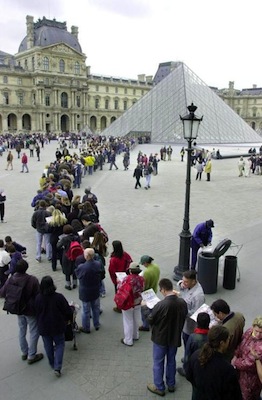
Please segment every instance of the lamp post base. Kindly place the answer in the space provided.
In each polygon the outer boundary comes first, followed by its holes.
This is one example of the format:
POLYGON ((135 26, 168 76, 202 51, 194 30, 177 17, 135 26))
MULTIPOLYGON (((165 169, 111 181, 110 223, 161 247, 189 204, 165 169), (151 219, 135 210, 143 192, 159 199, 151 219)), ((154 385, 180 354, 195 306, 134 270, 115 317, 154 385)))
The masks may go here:
POLYGON ((183 230, 180 234, 180 244, 179 261, 177 266, 175 266, 173 279, 177 281, 181 280, 185 271, 190 269, 190 244, 192 235, 191 234, 189 230, 183 230))

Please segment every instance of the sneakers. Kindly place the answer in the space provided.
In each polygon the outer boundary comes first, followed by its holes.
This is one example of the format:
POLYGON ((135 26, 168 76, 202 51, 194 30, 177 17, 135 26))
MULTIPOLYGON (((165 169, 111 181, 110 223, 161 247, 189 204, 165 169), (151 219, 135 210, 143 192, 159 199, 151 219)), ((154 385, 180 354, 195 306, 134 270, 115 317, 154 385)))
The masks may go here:
POLYGON ((26 355, 28 354, 22 354, 21 357, 22 360, 25 361, 26 361, 28 356, 26 355))
POLYGON ((41 263, 41 258, 36 258, 36 261, 40 263, 41 263))
POLYGON ((160 390, 153 384, 148 384, 147 387, 148 390, 153 393, 163 397, 164 395, 165 397, 165 391, 160 390))
POLYGON ((60 376, 61 378, 61 371, 59 370, 54 370, 54 372, 55 376, 59 378, 60 376))
POLYGON ((67 285, 65 285, 65 289, 70 290, 71 290, 71 286, 67 285))
POLYGON ((82 327, 79 327, 79 331, 86 334, 90 334, 90 330, 86 330, 82 327))
POLYGON ((148 332, 151 330, 149 328, 142 326, 140 326, 139 329, 139 331, 143 331, 148 332))
POLYGON ((168 392, 173 393, 175 392, 175 388, 173 385, 172 387, 168 387, 168 392))
POLYGON ((28 364, 30 365, 39 361, 43 359, 43 354, 41 353, 37 354, 36 354, 34 358, 30 359, 27 360, 28 364))

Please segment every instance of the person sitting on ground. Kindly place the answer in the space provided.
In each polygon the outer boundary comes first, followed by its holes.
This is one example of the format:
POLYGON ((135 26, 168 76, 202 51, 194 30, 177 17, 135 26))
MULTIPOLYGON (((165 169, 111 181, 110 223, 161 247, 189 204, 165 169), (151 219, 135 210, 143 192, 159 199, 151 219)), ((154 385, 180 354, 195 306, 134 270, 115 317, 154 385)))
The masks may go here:
POLYGON ((4 241, 0 239, 0 288, 4 285, 8 277, 8 275, 6 275, 6 272, 9 268, 9 264, 11 260, 11 258, 8 252, 5 250, 4 241))
POLYGON ((9 254, 11 258, 9 266, 9 268, 5 273, 7 276, 12 275, 16 272, 16 267, 17 263, 21 258, 22 260, 22 254, 18 251, 16 249, 14 245, 12 244, 10 244, 6 246, 6 250, 9 254))
POLYGON ((6 245, 10 245, 12 244, 18 252, 22 253, 23 255, 23 257, 26 253, 26 247, 12 240, 11 236, 6 236, 5 239, 5 245, 8 246, 6 245))

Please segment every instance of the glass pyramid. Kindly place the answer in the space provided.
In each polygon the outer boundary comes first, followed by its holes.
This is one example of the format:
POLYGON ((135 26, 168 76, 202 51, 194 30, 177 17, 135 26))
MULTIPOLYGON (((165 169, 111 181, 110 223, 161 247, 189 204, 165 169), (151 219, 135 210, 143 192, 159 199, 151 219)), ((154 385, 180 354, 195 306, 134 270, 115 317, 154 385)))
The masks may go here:
POLYGON ((188 114, 187 107, 193 102, 198 108, 196 112, 197 116, 203 116, 203 120, 200 126, 197 141, 197 143, 244 143, 261 142, 261 137, 240 117, 211 89, 195 74, 183 62, 177 62, 176 68, 172 71, 150 91, 136 103, 102 133, 107 136, 122 136, 138 134, 151 134, 151 142, 184 142, 182 124, 179 117, 188 114))

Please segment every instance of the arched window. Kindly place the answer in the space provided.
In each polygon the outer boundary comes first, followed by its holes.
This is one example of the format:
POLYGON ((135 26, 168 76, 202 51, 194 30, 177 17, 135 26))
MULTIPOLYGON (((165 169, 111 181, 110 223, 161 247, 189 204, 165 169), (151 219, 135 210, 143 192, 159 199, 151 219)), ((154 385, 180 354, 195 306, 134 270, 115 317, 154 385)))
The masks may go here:
POLYGON ((63 59, 60 59, 59 63, 59 67, 60 73, 64 73, 65 71, 65 63, 63 59))
POLYGON ((68 108, 68 96, 66 92, 63 92, 61 95, 61 107, 64 108, 68 108))
POLYGON ((49 69, 49 61, 48 57, 44 57, 43 62, 43 69, 46 71, 50 70, 49 69))
POLYGON ((75 64, 75 74, 78 75, 80 74, 80 65, 78 61, 76 61, 75 64))

